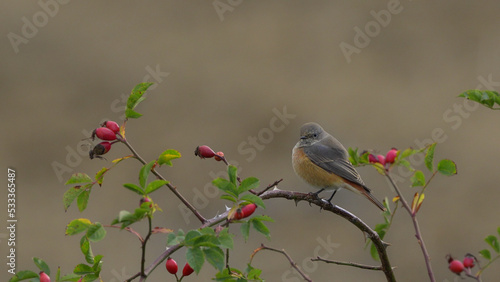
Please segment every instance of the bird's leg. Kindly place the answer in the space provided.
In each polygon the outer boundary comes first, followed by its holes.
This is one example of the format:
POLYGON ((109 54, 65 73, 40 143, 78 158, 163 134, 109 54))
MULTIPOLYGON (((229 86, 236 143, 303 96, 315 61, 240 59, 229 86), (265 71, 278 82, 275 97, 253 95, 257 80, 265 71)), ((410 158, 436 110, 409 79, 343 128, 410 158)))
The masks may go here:
POLYGON ((319 197, 319 193, 320 193, 326 189, 324 188, 321 189, 314 193, 311 193, 317 197, 319 197))
POLYGON ((326 201, 329 201, 327 202, 331 204, 331 200, 332 200, 337 191, 337 190, 338 189, 334 190, 330 198, 326 201))

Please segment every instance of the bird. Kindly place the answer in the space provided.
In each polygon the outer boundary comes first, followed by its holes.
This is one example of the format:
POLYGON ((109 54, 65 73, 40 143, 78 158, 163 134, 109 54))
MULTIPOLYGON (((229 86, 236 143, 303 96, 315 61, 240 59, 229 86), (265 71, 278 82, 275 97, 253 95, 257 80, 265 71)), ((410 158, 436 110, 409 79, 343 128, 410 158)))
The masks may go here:
POLYGON ((336 192, 342 188, 349 190, 357 194, 365 196, 368 200, 377 206, 382 211, 386 210, 382 203, 373 196, 370 189, 366 186, 361 177, 349 160, 348 153, 342 144, 335 138, 327 132, 318 124, 313 122, 309 122, 301 126, 300 131, 300 138, 292 150, 292 162, 295 173, 309 184, 320 190, 313 194, 319 195, 322 191, 326 191, 334 190, 328 201, 331 205, 331 201, 336 192))

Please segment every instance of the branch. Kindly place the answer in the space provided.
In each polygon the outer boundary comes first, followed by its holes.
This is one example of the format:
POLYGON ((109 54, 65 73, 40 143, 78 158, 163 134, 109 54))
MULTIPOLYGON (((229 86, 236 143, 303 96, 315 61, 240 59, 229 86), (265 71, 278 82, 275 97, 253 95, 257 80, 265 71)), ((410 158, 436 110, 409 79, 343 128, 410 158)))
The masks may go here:
POLYGON ((311 261, 321 261, 326 263, 330 263, 339 265, 343 265, 355 267, 363 269, 372 270, 382 271, 383 270, 381 266, 375 266, 367 265, 351 262, 345 262, 330 260, 324 259, 318 256, 317 258, 312 258, 311 261))
POLYGON ((415 235, 420 246, 423 254, 427 269, 429 277, 431 282, 435 282, 435 279, 430 261, 430 257, 424 242, 423 239, 418 222, 416 215, 416 212, 413 212, 410 206, 401 193, 398 187, 390 175, 386 172, 386 176, 389 180, 391 184, 394 188, 401 201, 403 206, 407 211, 411 217, 414 227, 415 231, 415 235))
POLYGON ((379 255, 382 266, 382 270, 386 277, 387 281, 396 281, 386 250, 388 244, 382 241, 377 233, 366 224, 353 214, 342 208, 332 204, 312 193, 307 194, 303 193, 275 189, 264 193, 261 197, 262 199, 283 198, 290 200, 294 200, 296 203, 303 200, 320 207, 324 210, 329 211, 342 217, 354 225, 363 232, 367 234, 367 236, 373 243, 379 255))
MULTIPOLYGON (((144 241, 144 240, 140 234, 136 231, 130 227, 126 227, 122 230, 125 230, 137 236, 141 243, 145 242, 144 241)), ((110 225, 103 225, 104 227, 108 227, 113 228, 122 229, 121 227, 122 226, 110 225)))
MULTIPOLYGON (((169 183, 165 184, 181 201, 200 221, 203 224, 206 220, 197 210, 194 206, 189 203, 177 190, 177 188, 173 186, 169 183)), ((135 150, 126 139, 119 135, 120 137, 120 141, 122 141, 131 151, 136 159, 138 159, 145 166, 146 162, 135 150)), ((151 171, 159 179, 163 180, 167 180, 153 168, 151 171)))
POLYGON ((250 265, 256 253, 262 250, 268 250, 280 253, 284 255, 288 260, 293 268, 296 269, 299 274, 307 281, 312 282, 312 280, 301 270, 300 269, 290 256, 288 255, 284 249, 280 250, 265 246, 264 244, 261 244, 261 247, 257 248, 253 253, 251 256, 250 263, 249 263, 250 265))

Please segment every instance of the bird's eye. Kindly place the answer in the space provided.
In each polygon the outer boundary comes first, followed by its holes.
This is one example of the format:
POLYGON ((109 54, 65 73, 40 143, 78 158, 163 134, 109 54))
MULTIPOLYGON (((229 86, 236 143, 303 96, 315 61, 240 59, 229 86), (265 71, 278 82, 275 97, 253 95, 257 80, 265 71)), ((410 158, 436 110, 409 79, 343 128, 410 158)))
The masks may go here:
POLYGON ((313 137, 316 138, 317 136, 316 132, 315 134, 314 132, 313 137))

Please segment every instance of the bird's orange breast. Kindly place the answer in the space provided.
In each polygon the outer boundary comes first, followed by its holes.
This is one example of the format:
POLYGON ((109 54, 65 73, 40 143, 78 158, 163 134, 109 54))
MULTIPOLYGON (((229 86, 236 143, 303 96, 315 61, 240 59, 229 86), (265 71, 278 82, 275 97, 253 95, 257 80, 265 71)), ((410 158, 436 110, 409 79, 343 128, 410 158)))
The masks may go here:
POLYGON ((344 182, 342 178, 332 173, 327 172, 327 171, 313 163, 307 156, 302 148, 294 147, 292 154, 292 159, 293 167, 297 175, 298 175, 311 185, 320 188, 339 188, 344 182))

